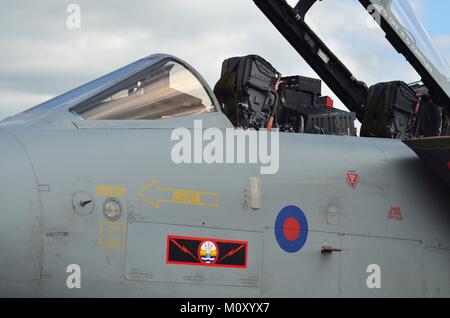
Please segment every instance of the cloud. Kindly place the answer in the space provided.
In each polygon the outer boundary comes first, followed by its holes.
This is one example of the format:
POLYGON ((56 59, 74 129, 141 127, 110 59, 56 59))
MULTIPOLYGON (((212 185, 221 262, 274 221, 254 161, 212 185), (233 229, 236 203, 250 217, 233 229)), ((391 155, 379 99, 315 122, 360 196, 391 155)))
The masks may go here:
POLYGON ((23 111, 30 107, 27 105, 32 105, 38 103, 43 102, 53 97, 52 95, 38 94, 33 94, 26 92, 22 91, 10 90, 2 90, 0 93, 0 100, 3 106, 0 110, 0 119, 2 116, 4 117, 23 111))
MULTIPOLYGON (((0 0, 3 9, 0 13, 0 19, 6 27, 0 28, 0 39, 4 44, 0 53, 0 118, 13 114, 66 91, 138 59, 153 53, 167 53, 179 56, 198 69, 212 87, 219 76, 222 61, 228 57, 250 54, 257 54, 263 56, 285 75, 317 76, 250 0, 171 0, 159 1, 137 0, 130 2, 118 0, 76 0, 82 9, 81 30, 66 28, 67 7, 74 0, 13 1, 0 0)), ((380 81, 399 79, 414 81, 417 76, 403 59, 393 52, 380 30, 367 30, 366 23, 368 15, 356 1, 351 0, 319 1, 309 16, 319 32, 326 36, 326 42, 358 78, 370 84, 380 81)), ((324 93, 334 96, 325 86, 324 93)))

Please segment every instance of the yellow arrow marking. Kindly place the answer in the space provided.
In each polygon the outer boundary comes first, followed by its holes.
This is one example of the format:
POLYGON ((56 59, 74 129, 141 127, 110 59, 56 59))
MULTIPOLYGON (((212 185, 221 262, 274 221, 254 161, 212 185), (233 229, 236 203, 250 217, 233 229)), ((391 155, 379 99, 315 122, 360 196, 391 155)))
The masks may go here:
POLYGON ((159 208, 161 203, 170 203, 186 205, 192 205, 214 207, 218 206, 218 192, 208 192, 192 190, 184 190, 172 188, 162 188, 159 184, 159 180, 156 180, 144 187, 138 191, 138 195, 142 197, 145 201, 151 204, 154 208, 159 208), (168 198, 162 199, 158 199, 150 197, 149 193, 152 189, 154 191, 156 196, 165 196, 168 198))

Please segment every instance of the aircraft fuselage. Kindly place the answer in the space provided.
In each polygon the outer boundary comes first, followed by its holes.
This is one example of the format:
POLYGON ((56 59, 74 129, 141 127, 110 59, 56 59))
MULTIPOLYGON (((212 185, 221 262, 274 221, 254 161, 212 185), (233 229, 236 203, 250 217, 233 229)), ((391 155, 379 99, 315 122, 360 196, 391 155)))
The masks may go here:
POLYGON ((171 161, 171 129, 120 129, 32 128, 8 124, 0 129, 1 165, 0 208, 2 219, 0 223, 0 295, 7 296, 47 297, 133 296, 156 297, 206 297, 211 295, 229 297, 347 297, 398 297, 449 296, 449 210, 450 202, 446 186, 429 172, 413 152, 402 141, 298 134, 280 134, 279 172, 272 175, 262 175, 258 164, 176 164, 171 161), (289 228, 276 229, 282 210, 289 206, 299 208, 307 220, 307 234, 302 220, 289 228), (261 178, 261 204, 259 210, 251 207, 251 177, 261 178), (112 221, 104 217, 105 204, 113 197, 122 207, 121 217, 112 221), (67 282, 71 272, 66 271, 71 264, 79 265, 81 288, 69 288, 67 282), (369 285, 372 264, 379 266, 381 289, 369 285), (196 254, 187 245, 213 241, 206 254, 196 254), (295 243, 303 234, 304 244, 296 251, 295 243), (82 201, 87 202, 85 208, 77 205, 82 201))

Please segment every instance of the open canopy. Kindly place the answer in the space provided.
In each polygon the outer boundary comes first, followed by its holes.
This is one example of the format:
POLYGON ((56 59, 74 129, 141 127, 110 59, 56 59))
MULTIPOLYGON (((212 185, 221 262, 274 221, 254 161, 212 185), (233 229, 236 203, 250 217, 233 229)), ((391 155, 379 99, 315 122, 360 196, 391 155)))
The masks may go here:
MULTIPOLYGON (((360 0, 366 6, 368 1, 381 16, 381 25, 387 34, 387 38, 391 43, 400 53, 404 54, 412 65, 423 78, 425 82, 429 76, 449 98, 450 98, 450 69, 448 64, 441 52, 429 33, 415 13, 408 0, 360 0)), ((427 86, 434 86, 426 82, 427 86)), ((428 88, 433 89, 433 87, 428 88)))
MULTIPOLYGON (((364 114, 364 106, 368 92, 365 83, 358 80, 351 72, 312 29, 307 23, 305 17, 309 10, 319 0, 299 0, 296 6, 291 6, 286 0, 254 0, 255 3, 274 25, 337 96, 351 111, 355 112, 358 119, 362 121, 364 114)), ((434 103, 450 108, 450 78, 448 65, 430 35, 415 14, 408 0, 358 0, 366 9, 368 14, 372 15, 386 34, 386 38, 397 51, 405 56, 408 61, 421 77, 422 81, 428 89, 434 103)))

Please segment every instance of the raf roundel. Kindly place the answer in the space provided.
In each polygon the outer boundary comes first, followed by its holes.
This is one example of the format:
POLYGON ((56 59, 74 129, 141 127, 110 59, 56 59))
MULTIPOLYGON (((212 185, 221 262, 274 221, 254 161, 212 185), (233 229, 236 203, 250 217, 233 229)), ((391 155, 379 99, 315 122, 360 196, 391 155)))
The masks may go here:
POLYGON ((307 240, 308 232, 308 223, 305 215, 301 209, 296 206, 289 205, 283 208, 278 215, 275 224, 275 237, 280 247, 285 251, 289 253, 294 253, 298 251, 303 247, 307 240))

